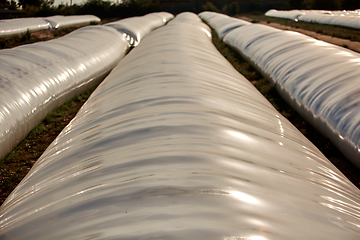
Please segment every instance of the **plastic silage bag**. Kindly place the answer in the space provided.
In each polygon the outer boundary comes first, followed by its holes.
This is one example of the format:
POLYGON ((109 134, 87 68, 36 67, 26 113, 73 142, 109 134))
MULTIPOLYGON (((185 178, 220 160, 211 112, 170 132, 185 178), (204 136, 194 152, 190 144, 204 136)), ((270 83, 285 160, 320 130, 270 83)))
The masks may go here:
POLYGON ((239 74, 214 47, 202 23, 192 13, 183 13, 169 24, 152 32, 134 49, 127 55, 95 91, 74 119, 62 132, 46 151, 0 209, 0 235, 2 239, 231 239, 265 240, 270 239, 296 239, 319 240, 357 239, 360 235, 359 190, 346 179, 294 126, 278 113, 266 99, 253 87, 251 83, 239 74))
POLYGON ((129 45, 125 38, 114 29, 103 26, 93 26, 80 29, 58 39, 26 45, 0 51, 0 157, 3 157, 29 133, 31 129, 41 122, 49 112, 59 106, 67 100, 96 84, 100 82, 127 52, 129 45))

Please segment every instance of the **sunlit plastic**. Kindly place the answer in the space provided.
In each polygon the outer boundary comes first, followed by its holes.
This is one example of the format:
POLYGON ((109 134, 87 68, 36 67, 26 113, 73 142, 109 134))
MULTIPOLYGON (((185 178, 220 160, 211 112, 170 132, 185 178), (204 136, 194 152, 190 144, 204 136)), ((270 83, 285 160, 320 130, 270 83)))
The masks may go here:
POLYGON ((18 18, 20 19, 0 20, 0 37, 6 37, 18 34, 25 33, 27 30, 32 31, 47 30, 52 28, 51 24, 43 19, 39 18, 18 18))
POLYGON ((295 32, 278 30, 264 25, 253 24, 236 29, 225 36, 224 41, 235 49, 268 79, 276 84, 279 91, 286 101, 315 127, 331 140, 347 158, 360 168, 360 89, 360 54, 351 51, 295 32))
POLYGON ((0 209, 0 239, 219 239, 286 240, 293 239, 320 240, 358 239, 360 235, 360 192, 293 126, 273 108, 271 104, 243 77, 237 72, 215 48, 199 23, 190 21, 194 14, 187 13, 180 16, 184 22, 176 18, 168 25, 157 29, 142 40, 140 44, 127 55, 95 91, 72 122, 67 126, 36 163, 30 172, 9 197, 0 209))
POLYGON ((356 29, 360 29, 360 12, 355 10, 356 11, 337 11, 315 10, 289 10, 291 11, 275 10, 273 9, 266 12, 265 16, 281 18, 285 18, 297 21, 311 22, 316 23, 334 25, 338 26, 342 26, 356 29))
POLYGON ((114 28, 120 32, 124 33, 127 39, 132 46, 137 46, 144 36, 151 32, 153 30, 166 24, 170 20, 174 17, 172 14, 165 12, 159 12, 155 13, 151 13, 144 16, 138 17, 133 17, 124 19, 106 24, 108 26, 114 28))
POLYGON ((0 51, 0 157, 4 156, 26 136, 32 128, 42 121, 49 112, 62 104, 66 100, 100 82, 125 54, 129 46, 124 36, 112 28, 103 26, 93 26, 77 30, 59 39, 27 45, 0 51))
POLYGON ((233 18, 226 15, 212 12, 203 12, 199 14, 199 17, 203 20, 216 31, 216 32, 221 39, 229 32, 234 29, 245 25, 252 24, 248 22, 237 18, 233 18))
POLYGON ((62 16, 54 16, 43 18, 24 18, 5 20, 0 20, 0 37, 8 37, 14 35, 23 33, 29 30, 30 32, 35 31, 53 29, 81 24, 88 24, 92 22, 97 23, 101 21, 101 19, 93 15, 86 15, 66 16, 62 16))
POLYGON ((94 22, 94 23, 98 23, 102 20, 98 17, 93 15, 83 15, 63 16, 59 15, 57 16, 53 16, 44 18, 44 20, 48 21, 52 26, 54 29, 64 27, 75 25, 82 24, 88 24, 94 22))

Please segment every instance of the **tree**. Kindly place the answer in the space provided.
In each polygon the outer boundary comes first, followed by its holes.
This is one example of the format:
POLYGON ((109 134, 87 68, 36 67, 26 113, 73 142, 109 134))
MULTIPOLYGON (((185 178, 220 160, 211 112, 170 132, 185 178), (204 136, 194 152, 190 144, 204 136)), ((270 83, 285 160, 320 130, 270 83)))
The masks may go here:
POLYGON ((203 7, 201 7, 203 11, 209 11, 216 12, 220 12, 218 8, 211 2, 205 2, 207 3, 201 6, 203 7))
POLYGON ((16 10, 17 5, 15 1, 13 0, 10 1, 6 0, 0 0, 0 8, 4 9, 5 8, 12 10, 16 10))
POLYGON ((231 2, 229 6, 231 15, 235 15, 240 13, 240 7, 238 2, 231 2))
POLYGON ((314 6, 314 0, 304 0, 301 5, 301 8, 306 9, 312 9, 314 6))
POLYGON ((300 0, 289 0, 289 3, 292 9, 300 9, 302 8, 301 4, 302 6, 302 1, 300 0))
POLYGON ((24 8, 29 7, 27 6, 42 7, 43 5, 50 6, 54 4, 54 0, 19 0, 18 3, 18 5, 23 7, 24 8))
POLYGON ((350 10, 360 9, 360 1, 358 0, 344 0, 342 7, 343 9, 350 10))
POLYGON ((305 9, 311 9, 328 10, 338 10, 342 8, 342 6, 343 0, 304 0, 302 3, 302 7, 305 9))

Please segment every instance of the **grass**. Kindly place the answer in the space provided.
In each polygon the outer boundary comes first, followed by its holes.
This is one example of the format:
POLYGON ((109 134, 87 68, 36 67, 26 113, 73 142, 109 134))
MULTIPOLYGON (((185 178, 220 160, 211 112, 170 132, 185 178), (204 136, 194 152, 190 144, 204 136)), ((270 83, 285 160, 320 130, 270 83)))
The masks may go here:
POLYGON ((284 101, 278 93, 274 84, 271 83, 266 80, 247 62, 237 53, 231 49, 219 39, 215 31, 212 31, 213 39, 214 44, 219 51, 233 66, 240 73, 252 83, 281 114, 285 117, 327 157, 356 187, 360 188, 360 170, 355 167, 351 162, 344 157, 330 141, 330 140, 321 134, 315 129, 284 101))
POLYGON ((20 45, 32 43, 40 41, 43 41, 43 39, 37 37, 32 35, 28 29, 26 32, 19 35, 17 35, 5 38, 0 38, 0 49, 12 48, 20 45))
POLYGON ((5 38, 0 38, 0 49, 4 49, 11 48, 22 45, 27 44, 43 41, 51 40, 52 39, 63 36, 77 29, 77 27, 68 27, 66 28, 59 29, 53 30, 44 30, 40 32, 50 31, 48 32, 51 34, 47 34, 47 35, 43 37, 39 37, 37 33, 30 33, 29 29, 25 32, 21 34, 12 36, 5 38))
POLYGON ((76 27, 72 26, 74 27, 68 27, 52 30, 52 33, 55 38, 58 37, 64 36, 65 35, 79 28, 80 27, 76 27))
POLYGON ((324 24, 304 22, 298 21, 298 22, 288 19, 269 17, 262 15, 248 15, 245 16, 253 20, 251 21, 257 23, 263 21, 269 23, 271 22, 293 27, 307 30, 334 37, 351 40, 352 41, 356 41, 360 42, 360 37, 359 30, 338 26, 324 24))
POLYGON ((68 123, 73 119, 80 108, 96 88, 96 86, 90 89, 66 102, 59 108, 49 113, 43 121, 29 133, 27 137, 19 144, 6 156, 0 160, 0 185, 2 186, 0 192, 0 205, 20 182, 25 176, 36 161, 42 154, 50 144, 68 123))

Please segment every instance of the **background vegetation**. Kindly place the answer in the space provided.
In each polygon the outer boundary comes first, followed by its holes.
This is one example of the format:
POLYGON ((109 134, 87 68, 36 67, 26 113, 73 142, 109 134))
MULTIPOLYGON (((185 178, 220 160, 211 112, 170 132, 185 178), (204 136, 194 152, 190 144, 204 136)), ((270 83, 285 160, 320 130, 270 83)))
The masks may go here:
MULTIPOLYGON (((54 5, 54 0, 21 0, 17 3, 13 0, 0 0, 0 9, 5 8, 13 10, 19 10, 22 17, 39 17, 55 15, 71 15, 92 14, 102 18, 122 18, 145 14, 157 11, 166 11, 175 14, 185 11, 191 11, 197 13, 205 10, 225 13, 231 15, 247 12, 258 13, 262 13, 270 9, 312 9, 335 10, 345 9, 352 10, 360 8, 360 0, 250 0, 214 0, 210 1, 206 0, 124 0, 115 2, 104 0, 88 0, 81 4, 75 4, 71 5, 67 4, 54 5)), ((13 18, 16 14, 9 14, 7 16, 2 15, 3 18, 13 18)))

